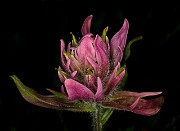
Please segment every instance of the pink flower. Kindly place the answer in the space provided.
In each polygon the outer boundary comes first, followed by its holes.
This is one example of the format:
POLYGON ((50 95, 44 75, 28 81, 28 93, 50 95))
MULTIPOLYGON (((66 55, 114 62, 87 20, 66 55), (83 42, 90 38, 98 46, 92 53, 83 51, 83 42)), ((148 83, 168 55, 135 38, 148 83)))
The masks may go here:
POLYGON ((33 90, 27 87, 15 76, 11 76, 15 82, 23 97, 28 101, 36 105, 49 108, 76 111, 94 111, 93 103, 98 103, 101 107, 113 109, 130 111, 138 114, 147 115, 153 115, 157 113, 160 109, 163 102, 163 96, 151 99, 145 99, 145 97, 150 96, 155 96, 160 94, 163 92, 142 92, 140 93, 136 92, 124 91, 120 89, 123 84, 123 80, 125 80, 126 70, 126 64, 121 61, 127 61, 127 56, 124 60, 125 55, 129 55, 128 48, 125 53, 125 50, 127 37, 129 28, 129 24, 127 19, 124 19, 124 22, 121 28, 110 40, 107 36, 107 32, 108 28, 105 28, 101 36, 97 34, 93 35, 90 31, 91 23, 93 16, 91 15, 85 19, 81 29, 82 36, 83 37, 77 40, 73 34, 72 35, 73 40, 68 44, 66 49, 65 43, 63 39, 60 40, 61 64, 58 69, 58 75, 60 80, 63 84, 61 87, 61 92, 53 91, 55 90, 47 89, 54 95, 47 96, 39 94, 33 90))

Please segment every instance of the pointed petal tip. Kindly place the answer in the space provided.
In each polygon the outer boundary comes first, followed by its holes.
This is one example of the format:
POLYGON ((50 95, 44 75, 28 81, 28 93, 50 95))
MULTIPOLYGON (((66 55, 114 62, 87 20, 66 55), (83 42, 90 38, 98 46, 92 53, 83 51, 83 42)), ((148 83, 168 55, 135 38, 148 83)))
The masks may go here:
POLYGON ((160 91, 155 93, 159 94, 162 94, 164 92, 160 91))
POLYGON ((123 22, 128 24, 129 22, 127 18, 126 18, 123 20, 125 21, 123 22))
POLYGON ((65 47, 65 43, 63 39, 60 39, 60 44, 62 49, 66 48, 65 47))
POLYGON ((91 14, 87 17, 92 18, 94 16, 91 14))
POLYGON ((124 27, 129 28, 129 22, 125 17, 123 26, 126 26, 124 27))
POLYGON ((126 18, 123 20, 126 22, 128 22, 128 19, 126 18))
MULTIPOLYGON (((162 91, 158 91, 160 92, 146 92, 144 93, 148 95, 147 96, 153 96, 162 94, 162 91)), ((146 95, 144 96, 145 98, 146 96, 146 95)))
POLYGON ((83 36, 89 33, 90 33, 91 22, 92 20, 93 15, 90 15, 86 17, 81 28, 81 32, 83 36))
POLYGON ((64 42, 64 40, 62 39, 60 39, 60 42, 64 42))

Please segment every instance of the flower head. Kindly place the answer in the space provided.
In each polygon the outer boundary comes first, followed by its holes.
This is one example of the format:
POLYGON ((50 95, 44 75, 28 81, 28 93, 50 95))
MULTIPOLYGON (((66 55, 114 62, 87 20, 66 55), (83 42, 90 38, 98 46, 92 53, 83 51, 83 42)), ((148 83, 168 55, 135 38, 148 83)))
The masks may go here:
POLYGON ((130 111, 138 114, 147 115, 152 115, 157 113, 160 109, 163 102, 163 97, 159 97, 151 99, 145 99, 145 97, 150 96, 155 96, 160 94, 163 92, 136 92, 124 91, 121 89, 125 80, 127 72, 125 63, 129 55, 130 51, 129 47, 132 43, 141 38, 139 37, 129 42, 126 49, 126 43, 129 27, 129 23, 127 19, 124 19, 124 22, 120 30, 110 39, 109 39, 107 35, 108 27, 105 28, 101 36, 97 34, 95 35, 91 33, 90 29, 93 16, 91 15, 84 20, 81 30, 82 36, 78 41, 71 32, 72 37, 72 41, 67 45, 67 49, 65 43, 63 39, 60 40, 60 50, 61 66, 58 67, 58 75, 60 80, 63 84, 61 87, 61 92, 56 91, 48 89, 53 95, 48 96, 39 94, 33 90, 27 87, 15 76, 11 76, 15 82, 23 97, 28 101, 36 105, 49 108, 58 109, 68 110, 73 111, 94 111, 93 103, 98 103, 101 107, 113 109, 130 111))
MULTIPOLYGON (((94 36, 90 31, 91 22, 93 15, 89 15, 85 20, 81 29, 82 34, 82 38, 77 41, 75 45, 73 41, 69 43, 67 51, 65 49, 65 44, 62 38, 60 41, 61 49, 61 58, 62 68, 59 66, 58 73, 60 80, 64 83, 64 87, 67 92, 67 96, 69 100, 74 100, 79 99, 85 101, 95 101, 104 100, 116 87, 120 83, 123 78, 125 74, 125 68, 120 66, 121 61, 123 57, 123 53, 126 43, 126 39, 128 32, 129 25, 127 19, 125 19, 122 28, 111 38, 110 43, 107 36, 105 35, 104 39, 100 36, 98 34, 94 36), (66 75, 62 74, 64 70, 66 75), (116 72, 121 69, 119 73, 116 72), (68 78, 65 76, 69 76, 68 78)), ((106 34, 107 31, 106 29, 102 34, 106 34)))

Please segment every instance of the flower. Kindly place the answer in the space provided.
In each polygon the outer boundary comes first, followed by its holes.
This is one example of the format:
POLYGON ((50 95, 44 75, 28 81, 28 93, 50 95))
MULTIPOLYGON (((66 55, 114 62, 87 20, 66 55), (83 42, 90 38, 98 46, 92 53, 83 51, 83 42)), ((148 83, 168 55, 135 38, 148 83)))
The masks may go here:
POLYGON ((11 77, 14 81, 23 97, 29 102, 38 106, 55 109, 74 111, 81 111, 90 112, 95 111, 94 104, 98 104, 101 108, 109 109, 124 110, 133 112, 137 114, 146 115, 148 116, 156 114, 160 110, 163 103, 163 96, 158 96, 157 98, 147 99, 144 98, 148 96, 154 96, 159 95, 163 92, 136 92, 126 91, 122 90, 123 84, 126 79, 127 72, 126 61, 129 56, 130 52, 129 46, 135 41, 142 38, 139 37, 129 42, 126 48, 126 43, 129 27, 129 23, 127 19, 124 19, 124 22, 121 28, 110 40, 107 36, 108 27, 104 28, 102 35, 93 35, 90 30, 92 20, 93 16, 89 15, 84 21, 81 30, 82 36, 83 37, 77 40, 71 32, 72 37, 72 41, 67 46, 67 50, 65 43, 63 39, 60 40, 60 48, 61 66, 58 67, 58 75, 60 80, 63 84, 60 92, 50 89, 46 89, 54 95, 42 95, 38 93, 32 89, 23 84, 17 76, 13 75, 11 77))

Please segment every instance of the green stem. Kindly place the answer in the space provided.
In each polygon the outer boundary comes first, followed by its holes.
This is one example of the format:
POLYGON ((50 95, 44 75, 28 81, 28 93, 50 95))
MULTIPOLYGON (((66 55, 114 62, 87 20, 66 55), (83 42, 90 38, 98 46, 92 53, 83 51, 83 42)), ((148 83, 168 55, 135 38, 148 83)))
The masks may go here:
POLYGON ((101 112, 102 110, 100 106, 96 103, 94 103, 95 110, 92 115, 93 119, 93 128, 94 126, 93 131, 102 131, 102 127, 101 118, 101 112))

